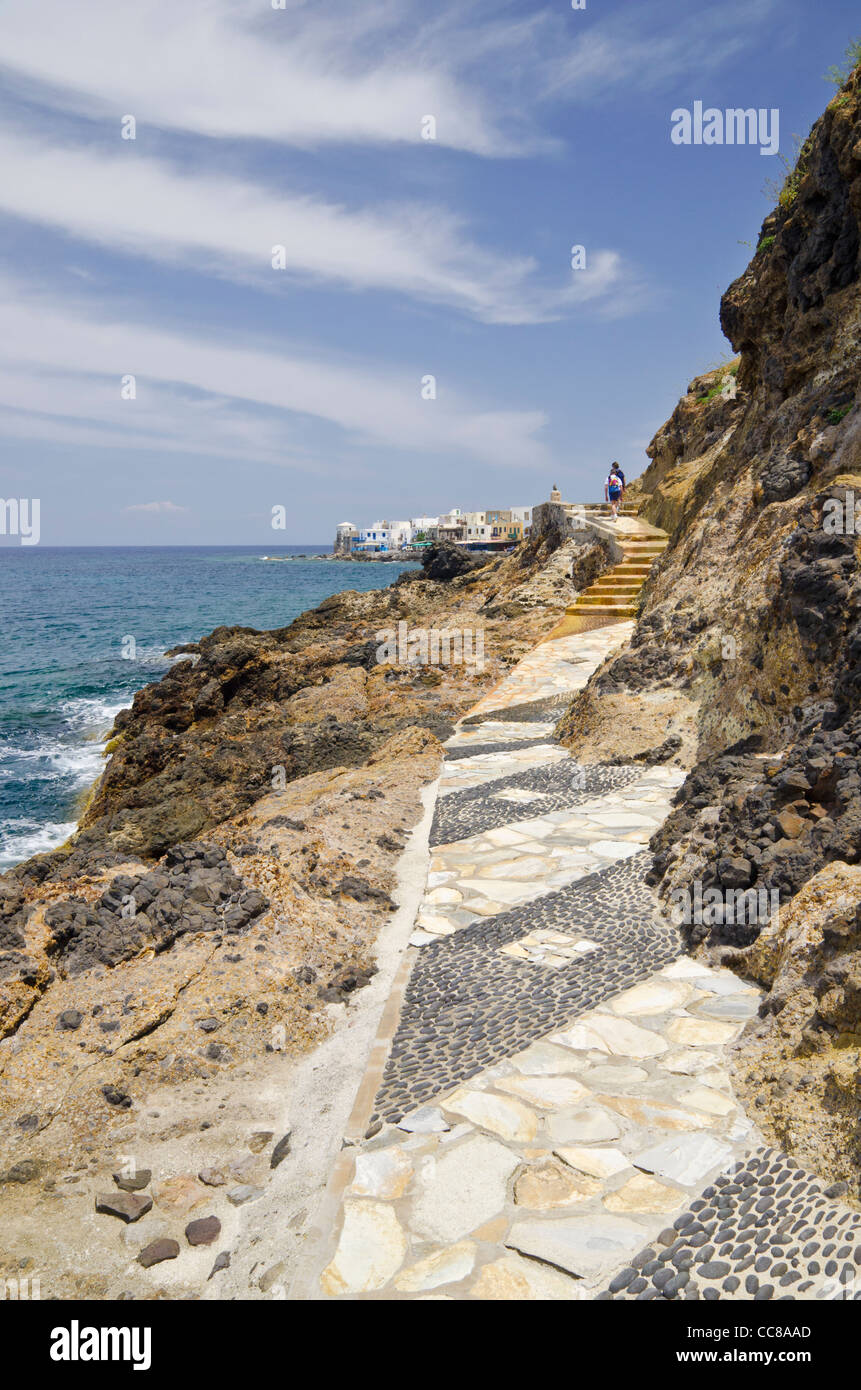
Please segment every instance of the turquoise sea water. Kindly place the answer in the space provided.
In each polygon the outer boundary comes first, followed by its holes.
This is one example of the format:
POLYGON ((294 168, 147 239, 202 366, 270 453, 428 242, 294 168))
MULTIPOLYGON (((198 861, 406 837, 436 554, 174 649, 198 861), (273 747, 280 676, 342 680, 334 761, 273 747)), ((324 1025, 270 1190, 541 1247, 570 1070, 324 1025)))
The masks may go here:
POLYGON ((242 625, 261 629, 281 627, 334 592, 350 588, 364 591, 389 584, 410 565, 390 563, 352 563, 296 557, 326 553, 324 546, 284 547, 266 552, 260 547, 57 548, 0 546, 0 597, 4 638, 0 648, 0 870, 62 842, 74 827, 76 802, 103 769, 102 742, 118 710, 129 704, 136 689, 159 677, 170 665, 163 652, 175 644, 195 640, 219 625, 242 625), (134 638, 135 660, 124 659, 122 651, 132 649, 127 638, 134 638), (263 562, 264 552, 284 558, 283 562, 263 562))

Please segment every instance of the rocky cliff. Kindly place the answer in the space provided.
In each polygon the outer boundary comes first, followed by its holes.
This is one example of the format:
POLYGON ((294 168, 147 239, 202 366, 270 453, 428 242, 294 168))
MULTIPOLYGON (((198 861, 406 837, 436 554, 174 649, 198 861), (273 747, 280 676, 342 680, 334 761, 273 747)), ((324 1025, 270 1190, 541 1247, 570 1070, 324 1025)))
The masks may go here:
POLYGON ((559 727, 568 746, 604 758, 632 739, 625 726, 645 724, 642 741, 659 747, 668 734, 690 770, 671 816, 654 840, 653 880, 670 905, 699 887, 725 896, 753 890, 768 907, 757 915, 718 908, 682 925, 692 948, 718 952, 772 991, 739 1052, 738 1079, 774 1140, 803 1156, 824 1160, 859 1193, 858 1144, 852 1131, 861 1110, 861 1025, 859 1015, 858 859, 861 852, 861 588, 858 541, 861 530, 861 466, 859 246, 861 242, 861 70, 857 69, 816 123, 774 209, 763 224, 755 255, 721 300, 721 324, 737 358, 696 380, 647 450, 651 463, 629 493, 647 519, 667 530, 672 541, 642 593, 639 620, 630 647, 599 673, 559 727), (604 730, 599 709, 610 700, 618 707, 604 730))

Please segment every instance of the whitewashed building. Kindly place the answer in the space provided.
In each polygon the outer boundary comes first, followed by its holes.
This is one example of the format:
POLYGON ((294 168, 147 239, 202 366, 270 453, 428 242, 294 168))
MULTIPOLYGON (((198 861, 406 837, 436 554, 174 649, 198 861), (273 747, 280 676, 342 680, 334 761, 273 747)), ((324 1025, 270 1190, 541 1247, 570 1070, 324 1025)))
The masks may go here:
POLYGON ((405 549, 412 539, 411 523, 407 521, 378 520, 360 531, 358 541, 353 544, 353 550, 382 552, 405 549))
POLYGON ((464 515, 465 529, 464 539, 466 543, 475 545, 490 541, 492 537, 492 528, 488 523, 486 511, 466 511, 464 515))
POLYGON ((355 543, 359 536, 359 530, 350 522, 342 522, 337 526, 334 547, 334 554, 342 553, 343 554, 351 552, 355 543))
POLYGON ((411 517, 409 523, 411 530, 411 542, 416 542, 420 536, 424 537, 425 541, 429 542, 431 537, 431 533, 435 531, 439 524, 439 516, 418 516, 416 517, 411 517))

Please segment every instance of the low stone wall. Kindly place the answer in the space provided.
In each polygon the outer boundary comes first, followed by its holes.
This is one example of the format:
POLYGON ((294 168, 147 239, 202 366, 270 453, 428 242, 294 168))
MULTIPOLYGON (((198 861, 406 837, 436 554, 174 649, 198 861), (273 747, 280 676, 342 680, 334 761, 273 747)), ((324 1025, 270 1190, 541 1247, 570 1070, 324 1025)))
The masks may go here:
POLYGON ((532 536, 536 537, 559 530, 564 540, 574 540, 584 545, 591 544, 598 540, 604 540, 608 544, 610 561, 615 564, 624 559, 622 549, 615 537, 606 535, 604 530, 598 530, 590 522, 588 512, 584 512, 577 504, 547 501, 533 507, 532 536))
POLYGON ((557 530, 561 531, 565 539, 581 539, 584 534, 583 528, 575 525, 575 519, 572 514, 572 504, 547 501, 534 506, 532 510, 532 536, 536 537, 557 530))

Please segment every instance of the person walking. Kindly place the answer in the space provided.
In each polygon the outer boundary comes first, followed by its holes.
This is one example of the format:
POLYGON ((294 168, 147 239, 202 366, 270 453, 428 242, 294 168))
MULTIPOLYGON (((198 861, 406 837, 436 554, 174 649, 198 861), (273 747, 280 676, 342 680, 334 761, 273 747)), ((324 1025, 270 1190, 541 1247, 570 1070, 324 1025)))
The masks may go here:
POLYGON ((611 466, 610 472, 605 483, 605 501, 609 502, 611 509, 611 516, 614 521, 618 519, 618 509, 623 497, 625 489, 625 476, 618 463, 614 462, 611 466))

